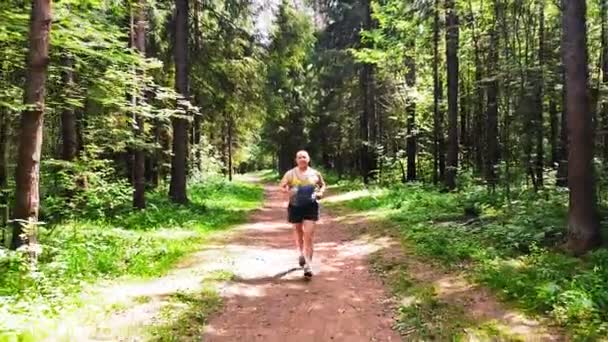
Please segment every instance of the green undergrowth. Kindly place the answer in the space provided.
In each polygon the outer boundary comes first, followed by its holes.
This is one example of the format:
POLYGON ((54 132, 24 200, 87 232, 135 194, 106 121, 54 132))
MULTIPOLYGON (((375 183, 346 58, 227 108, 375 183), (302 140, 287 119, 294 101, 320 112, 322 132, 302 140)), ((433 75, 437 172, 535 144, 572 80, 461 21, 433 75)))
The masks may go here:
POLYGON ((559 247, 564 242, 568 199, 566 193, 555 190, 534 194, 527 191, 511 194, 511 201, 507 203, 502 193, 490 194, 483 187, 472 187, 457 193, 443 193, 433 188, 418 184, 412 184, 372 190, 365 196, 334 204, 377 215, 396 223, 395 228, 417 254, 435 260, 449 268, 465 269, 479 282, 495 290, 500 297, 514 303, 523 310, 531 313, 547 315, 566 329, 575 340, 588 341, 600 340, 608 334, 608 249, 601 249, 593 252, 582 258, 576 258, 561 252, 559 247))
POLYGON ((157 277, 166 273, 185 255, 202 247, 211 233, 221 231, 245 220, 248 212, 260 206, 263 198, 263 192, 260 186, 241 183, 232 183, 219 180, 190 186, 188 195, 190 202, 186 205, 176 205, 167 200, 166 191, 148 193, 148 208, 139 212, 129 209, 117 210, 112 216, 75 218, 40 229, 39 236, 43 251, 34 270, 21 254, 0 249, 0 341, 23 340, 27 341, 32 322, 51 319, 70 309, 81 305, 78 294, 85 284, 122 277, 137 278, 157 277))

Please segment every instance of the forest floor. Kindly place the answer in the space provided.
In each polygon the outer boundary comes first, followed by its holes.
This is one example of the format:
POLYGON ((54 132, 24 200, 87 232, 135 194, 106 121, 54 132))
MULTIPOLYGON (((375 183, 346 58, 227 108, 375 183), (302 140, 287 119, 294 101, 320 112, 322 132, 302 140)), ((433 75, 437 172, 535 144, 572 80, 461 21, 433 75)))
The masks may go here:
POLYGON ((115 340, 132 341, 151 340, 200 341, 202 336, 204 341, 312 341, 489 340, 561 341, 563 337, 544 322, 532 319, 498 302, 490 292, 469 282, 464 275, 447 271, 408 252, 407 246, 391 232, 390 223, 376 219, 368 213, 349 210, 339 205, 357 193, 334 194, 325 199, 330 209, 324 210, 317 231, 313 280, 308 281, 303 278, 301 270, 294 270, 298 260, 293 245, 291 227, 286 223, 283 197, 275 186, 266 186, 264 207, 254 212, 248 222, 220 235, 204 249, 188 257, 174 270, 163 278, 133 283, 120 283, 98 290, 112 301, 105 313, 74 330, 74 325, 64 327, 70 330, 67 340, 90 341, 115 340))

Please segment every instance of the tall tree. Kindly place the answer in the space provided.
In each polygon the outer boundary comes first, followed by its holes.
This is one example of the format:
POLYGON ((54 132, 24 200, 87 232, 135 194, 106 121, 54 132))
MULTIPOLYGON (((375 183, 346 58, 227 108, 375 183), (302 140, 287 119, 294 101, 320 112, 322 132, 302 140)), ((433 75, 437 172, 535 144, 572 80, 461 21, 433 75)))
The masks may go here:
POLYGON ((565 73, 566 101, 567 120, 569 133, 568 180, 570 192, 568 223, 568 248, 577 254, 581 254, 599 245, 601 241, 599 219, 596 206, 594 174, 592 161, 593 157, 592 122, 588 97, 588 79, 586 17, 586 2, 578 0, 564 0, 563 27, 563 48, 565 73))
MULTIPOLYGON (((416 155, 417 151, 416 134, 416 126, 415 122, 416 118, 416 104, 414 96, 408 96, 407 103, 407 139, 406 143, 407 157, 407 181, 412 181, 416 180, 416 155)), ((406 77, 406 83, 409 91, 414 91, 416 84, 416 66, 414 56, 406 56, 406 64, 407 70, 406 77)))
POLYGON ((458 143, 458 100, 459 62, 458 58, 459 36, 459 27, 457 11, 454 0, 445 0, 446 20, 446 51, 447 73, 448 122, 448 145, 447 156, 446 185, 449 190, 453 190, 456 186, 456 177, 457 173, 459 148, 458 143))
MULTIPOLYGON (((76 115, 73 107, 68 104, 66 104, 62 111, 61 117, 62 139, 62 149, 61 158, 67 161, 71 161, 76 158, 78 151, 78 140, 76 115)), ((65 56, 62 61, 65 69, 64 69, 62 77, 63 89, 67 92, 66 96, 70 96, 70 93, 74 86, 73 60, 69 56, 65 56)))
POLYGON ((8 158, 9 136, 9 122, 8 111, 3 106, 0 110, 0 191, 6 188, 8 184, 8 158))
MULTIPOLYGON (((360 83, 362 98, 362 109, 360 119, 361 158, 360 161, 361 171, 366 184, 371 179, 376 168, 376 157, 375 148, 377 132, 376 108, 375 97, 375 74, 374 65, 365 61, 361 67, 360 76, 360 83)), ((371 0, 363 0, 363 17, 362 28, 369 31, 373 26, 371 0)))
MULTIPOLYGON (((473 41, 475 70, 474 73, 474 95, 476 100, 474 102, 473 135, 476 139, 474 155, 475 166, 478 171, 483 172, 483 158, 484 150, 483 145, 479 142, 483 141, 484 132, 483 107, 483 95, 482 80, 484 64, 482 63, 480 41, 478 30, 479 17, 475 16, 473 8, 473 1, 469 0, 470 18, 472 24, 471 33, 473 41)), ((492 45, 489 49, 498 48, 492 45)), ((489 111, 492 109, 486 109, 489 111)))
POLYGON ((445 161, 444 138, 443 125, 444 117, 441 109, 442 87, 439 71, 440 59, 439 51, 440 35, 440 0, 435 0, 434 9, 433 34, 433 95, 434 99, 433 103, 434 141, 433 147, 434 156, 433 183, 443 182, 445 173, 445 161))
POLYGON ((562 102, 560 126, 560 132, 558 154, 558 166, 556 174, 556 185, 562 187, 566 187, 568 183, 568 153, 569 149, 568 132, 568 124, 567 105, 568 99, 566 82, 565 65, 566 64, 565 57, 567 53, 565 50, 567 45, 565 41, 566 34, 564 33, 565 28, 564 26, 566 21, 565 14, 566 3, 570 0, 560 0, 561 18, 561 44, 560 49, 562 65, 559 71, 560 76, 564 85, 561 92, 562 102))
MULTIPOLYGON (((601 58, 602 82, 606 87, 608 84, 608 28, 606 27, 608 24, 608 0, 601 0, 600 6, 601 34, 601 58)), ((604 98, 601 104, 601 122, 604 133, 603 134, 601 148, 601 155, 605 163, 608 163, 608 101, 604 98)))
POLYGON ((21 115, 20 131, 16 171, 16 195, 14 216, 16 220, 12 238, 11 248, 17 249, 26 243, 32 245, 36 244, 35 226, 37 225, 39 210, 39 174, 41 150, 43 137, 43 122, 45 107, 46 76, 49 58, 49 51, 52 13, 51 8, 51 0, 33 0, 31 7, 29 35, 29 50, 27 60, 26 78, 24 100, 25 108, 21 115))
MULTIPOLYGON (((140 144, 134 148, 134 156, 132 172, 132 176, 134 189, 133 194, 133 205, 135 208, 142 209, 146 207, 145 190, 145 150, 140 144)), ((133 31, 135 49, 143 56, 145 56, 146 44, 146 0, 139 0, 135 6, 134 25, 133 31)), ((142 140, 144 132, 144 119, 142 115, 135 114, 134 122, 135 126, 135 136, 142 140)), ((141 92, 134 94, 133 102, 136 106, 144 102, 144 94, 141 92)))
MULTIPOLYGON (((181 117, 176 117, 172 119, 173 123, 173 153, 171 171, 171 177, 169 193, 171 199, 177 203, 184 203, 188 202, 186 185, 187 171, 188 139, 188 121, 185 117, 188 113, 188 108, 180 105, 182 110, 181 117)), ((175 84, 176 90, 184 99, 188 99, 189 95, 188 64, 188 0, 176 0, 175 31, 175 39, 174 54, 176 71, 175 74, 175 84)))
POLYGON ((537 187, 542 187, 544 182, 544 124, 543 115, 544 107, 543 103, 544 89, 544 74, 545 52, 545 7, 544 0, 538 0, 539 30, 538 61, 537 59, 538 69, 535 79, 534 95, 535 113, 535 129, 536 139, 535 143, 536 155, 535 165, 536 183, 537 187))
POLYGON ((494 0, 494 24, 490 32, 489 70, 491 77, 487 89, 487 104, 486 127, 486 160, 485 175, 488 183, 493 189, 497 180, 495 168, 498 161, 498 88, 499 66, 499 46, 500 36, 497 27, 501 13, 500 3, 499 0, 494 0))

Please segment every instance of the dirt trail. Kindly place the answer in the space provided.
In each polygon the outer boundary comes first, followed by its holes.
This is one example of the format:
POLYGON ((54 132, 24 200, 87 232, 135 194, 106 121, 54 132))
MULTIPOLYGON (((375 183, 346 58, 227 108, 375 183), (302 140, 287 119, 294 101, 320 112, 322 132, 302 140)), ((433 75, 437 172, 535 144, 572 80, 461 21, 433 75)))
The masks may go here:
MULTIPOLYGON (((386 341, 413 340, 406 335, 401 337, 393 330, 395 306, 403 303, 404 298, 393 298, 387 294, 378 276, 370 271, 369 257, 380 255, 389 262, 406 266, 408 275, 419 283, 435 287, 439 299, 462 308, 465 314, 480 324, 493 321, 505 332, 516 335, 526 341, 562 341, 560 334, 545 330, 541 322, 527 319, 518 313, 504 307, 487 291, 472 285, 461 275, 445 273, 411 254, 386 230, 386 224, 375 222, 363 213, 322 212, 315 240, 314 277, 311 281, 304 280, 301 270, 281 275, 297 265, 297 256, 292 239, 292 227, 286 223, 285 203, 276 186, 266 186, 265 191, 265 206, 251 215, 248 223, 239 226, 217 238, 213 244, 186 259, 166 276, 157 279, 115 284, 99 288, 96 292, 106 299, 104 305, 121 305, 123 309, 88 319, 86 324, 75 326, 72 320, 66 319, 62 327, 64 340, 77 341, 145 341, 147 329, 162 323, 161 312, 170 302, 170 298, 180 292, 197 293, 210 283, 205 280, 207 276, 217 271, 235 275, 231 281, 219 283, 218 291, 224 299, 224 306, 204 327, 203 341, 263 341, 267 342, 300 341, 386 341), (380 234, 375 228, 384 227, 380 234)), ((353 194, 331 196, 328 201, 340 201, 353 194)), ((187 340, 201 340, 198 333, 187 340)), ((82 312, 92 313, 92 308, 83 308, 82 312)), ((467 341, 481 340, 471 336, 467 341)))
POLYGON ((266 206, 251 218, 252 223, 241 227, 233 240, 226 245, 233 266, 228 270, 235 273, 237 279, 221 288, 221 295, 226 298, 222 312, 211 320, 206 329, 204 341, 400 341, 399 337, 392 329, 392 309, 385 305, 387 298, 380 283, 368 270, 366 259, 372 253, 383 247, 381 242, 375 244, 360 240, 354 240, 346 227, 336 223, 337 218, 323 213, 317 229, 313 270, 315 275, 311 281, 303 280, 301 269, 281 277, 276 275, 297 265, 297 260, 292 238, 290 225, 286 223, 284 203, 276 187, 266 187, 266 206))

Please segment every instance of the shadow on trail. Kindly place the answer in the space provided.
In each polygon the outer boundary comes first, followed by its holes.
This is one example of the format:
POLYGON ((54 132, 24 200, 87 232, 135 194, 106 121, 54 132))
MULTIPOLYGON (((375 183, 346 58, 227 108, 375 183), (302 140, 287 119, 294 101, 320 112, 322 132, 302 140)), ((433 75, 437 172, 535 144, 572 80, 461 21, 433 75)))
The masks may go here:
POLYGON ((350 228, 338 221, 324 209, 315 234, 315 254, 312 269, 314 275, 311 280, 304 277, 302 268, 297 267, 297 253, 294 247, 292 226, 287 223, 283 196, 275 186, 266 186, 266 206, 254 214, 249 222, 236 230, 234 238, 221 247, 227 257, 226 270, 233 274, 230 280, 222 285, 220 292, 224 300, 224 308, 220 314, 212 318, 205 330, 204 339, 209 342, 262 341, 274 342, 293 341, 399 341, 391 327, 391 316, 382 302, 385 297, 382 287, 367 271, 366 260, 370 254, 384 247, 358 239, 349 232, 350 228))
POLYGON ((268 283, 306 283, 312 280, 302 277, 292 278, 284 278, 294 272, 299 271, 303 271, 303 267, 294 267, 284 271, 283 271, 271 276, 260 277, 254 278, 247 278, 236 276, 233 279, 233 281, 238 283, 252 285, 260 285, 268 283))

